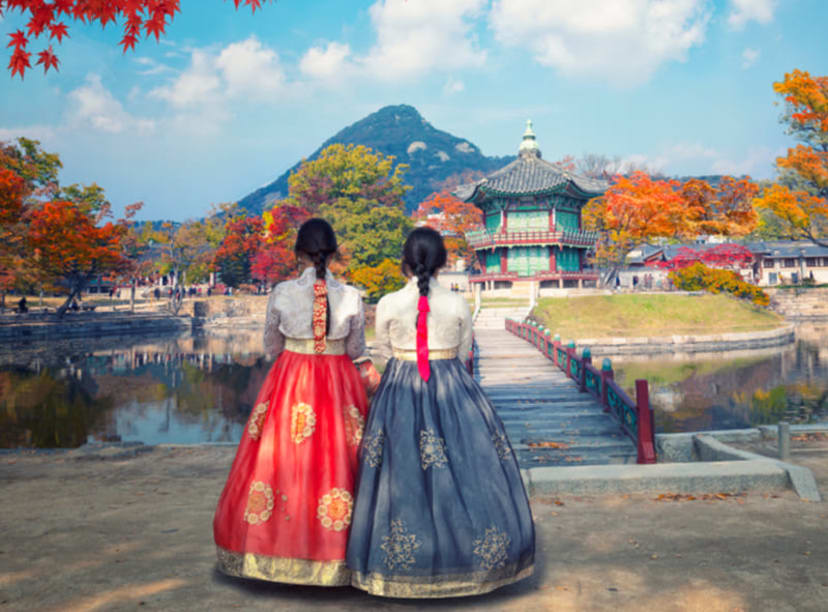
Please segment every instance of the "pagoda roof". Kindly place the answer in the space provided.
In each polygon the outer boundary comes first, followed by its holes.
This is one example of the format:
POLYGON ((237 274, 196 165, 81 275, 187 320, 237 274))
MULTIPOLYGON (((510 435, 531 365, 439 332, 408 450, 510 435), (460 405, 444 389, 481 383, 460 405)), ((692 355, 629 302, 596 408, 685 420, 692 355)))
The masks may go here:
POLYGON ((571 195, 589 198, 603 194, 609 186, 606 182, 582 176, 564 169, 557 164, 551 163, 532 153, 523 153, 514 161, 475 183, 459 186, 455 191, 456 196, 470 202, 486 195, 506 195, 516 196, 557 192, 567 192, 571 195))

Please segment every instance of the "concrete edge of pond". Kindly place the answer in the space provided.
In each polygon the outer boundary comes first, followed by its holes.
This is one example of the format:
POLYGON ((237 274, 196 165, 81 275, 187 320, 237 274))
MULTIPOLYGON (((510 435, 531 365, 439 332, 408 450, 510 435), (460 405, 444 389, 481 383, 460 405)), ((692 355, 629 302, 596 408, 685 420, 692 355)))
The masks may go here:
POLYGON ((578 339, 575 344, 580 348, 589 347, 592 352, 618 355, 629 354, 643 354, 683 352, 689 353, 755 349, 782 346, 795 341, 795 324, 788 323, 774 329, 704 335, 697 334, 650 337, 611 337, 578 339))
MULTIPOLYGON (((652 492, 690 493, 728 493, 777 490, 791 488, 804 500, 818 502, 821 498, 812 472, 807 468, 733 447, 725 443, 753 442, 776 437, 776 425, 756 428, 656 435, 656 442, 660 463, 654 465, 618 464, 588 466, 540 467, 521 471, 529 494, 596 494, 652 492)), ((828 432, 828 422, 791 426, 791 433, 828 432)))

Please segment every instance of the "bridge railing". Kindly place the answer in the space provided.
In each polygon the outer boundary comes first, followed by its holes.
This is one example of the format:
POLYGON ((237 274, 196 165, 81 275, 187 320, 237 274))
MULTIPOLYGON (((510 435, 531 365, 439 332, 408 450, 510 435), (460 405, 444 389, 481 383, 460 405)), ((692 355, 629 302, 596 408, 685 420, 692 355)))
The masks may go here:
POLYGON ((577 354, 574 342, 570 342, 565 346, 558 335, 552 336, 551 331, 536 323, 523 323, 506 318, 506 330, 531 343, 577 384, 579 391, 588 393, 601 403, 605 412, 610 414, 618 423, 622 431, 633 440, 637 447, 637 463, 642 464, 656 463, 654 416, 649 401, 648 381, 639 379, 635 381, 635 399, 631 398, 615 381, 610 359, 604 359, 600 370, 593 365, 590 348, 584 348, 581 357, 577 354))

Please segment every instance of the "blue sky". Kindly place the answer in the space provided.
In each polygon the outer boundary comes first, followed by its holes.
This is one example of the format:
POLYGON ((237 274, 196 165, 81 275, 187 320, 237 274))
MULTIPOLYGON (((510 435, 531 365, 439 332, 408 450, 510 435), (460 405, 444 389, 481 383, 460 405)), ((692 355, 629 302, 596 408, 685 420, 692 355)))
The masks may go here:
MULTIPOLYGON (((105 188, 118 213, 128 203, 144 201, 141 218, 182 220, 204 215, 213 203, 234 201, 275 178, 338 130, 387 104, 413 104, 432 125, 473 142, 487 155, 515 154, 527 118, 531 118, 545 159, 556 160, 567 154, 601 153, 675 175, 725 173, 773 178, 773 160, 793 143, 777 120, 781 110, 771 84, 796 67, 820 76, 828 73, 828 0, 817 0, 279 0, 253 15, 222 0, 181 0, 182 8, 160 43, 148 39, 124 55, 117 46, 121 29, 69 23, 70 38, 55 47, 61 62, 59 73, 30 70, 23 81, 3 72, 0 106, 0 141, 23 135, 40 139, 45 149, 59 153, 64 163, 61 183, 97 183, 105 188)), ((0 24, 2 39, 23 24, 18 14, 8 14, 0 24)), ((40 51, 46 43, 33 41, 29 50, 40 51)))

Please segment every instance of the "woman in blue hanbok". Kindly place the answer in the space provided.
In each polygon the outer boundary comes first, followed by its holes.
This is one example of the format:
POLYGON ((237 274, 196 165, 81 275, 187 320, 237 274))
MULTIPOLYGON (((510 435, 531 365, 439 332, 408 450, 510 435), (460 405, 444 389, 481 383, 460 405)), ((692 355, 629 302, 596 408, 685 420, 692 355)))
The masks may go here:
POLYGON ((411 277, 406 287, 379 300, 376 317, 376 345, 391 355, 372 404, 362 441, 356 499, 346 559, 352 574, 352 585, 373 594, 392 597, 447 597, 484 593, 532 574, 534 557, 534 526, 516 458, 493 406, 458 358, 467 356, 472 340, 472 322, 466 299, 440 286, 434 277, 446 261, 446 251, 439 233, 428 228, 417 228, 410 233, 403 250, 403 270, 411 277))

